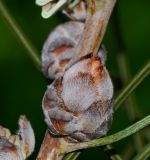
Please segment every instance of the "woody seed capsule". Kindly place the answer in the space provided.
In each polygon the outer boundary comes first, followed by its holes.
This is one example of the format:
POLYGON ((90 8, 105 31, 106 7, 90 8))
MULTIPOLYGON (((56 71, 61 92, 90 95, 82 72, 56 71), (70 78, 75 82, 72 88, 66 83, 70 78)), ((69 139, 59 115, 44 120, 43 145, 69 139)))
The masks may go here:
POLYGON ((48 87, 43 99, 42 105, 45 117, 46 122, 49 127, 50 132, 54 135, 65 136, 71 137, 73 139, 79 141, 87 141, 93 139, 98 138, 106 134, 108 130, 112 120, 113 108, 113 86, 108 72, 105 66, 103 58, 105 56, 101 56, 104 54, 101 49, 97 57, 86 58, 77 62, 73 65, 67 70, 62 78, 57 79, 50 85, 48 87))

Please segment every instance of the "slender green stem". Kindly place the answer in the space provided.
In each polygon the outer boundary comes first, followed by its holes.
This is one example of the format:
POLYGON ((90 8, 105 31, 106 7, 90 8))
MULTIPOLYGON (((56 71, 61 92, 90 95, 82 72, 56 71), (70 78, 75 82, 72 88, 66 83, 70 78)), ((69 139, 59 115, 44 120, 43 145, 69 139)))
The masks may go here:
POLYGON ((146 140, 150 141, 150 128, 146 128, 144 134, 143 135, 146 140))
POLYGON ((123 159, 123 160, 127 160, 131 159, 131 156, 132 158, 135 152, 133 147, 130 142, 128 144, 123 151, 122 155, 123 159))
POLYGON ((111 145, 107 145, 103 147, 104 152, 108 155, 111 160, 122 160, 122 158, 121 157, 111 145))
POLYGON ((147 160, 150 156, 150 143, 146 145, 141 151, 141 152, 136 155, 133 159, 134 160, 147 160))
POLYGON ((72 152, 74 153, 70 153, 66 155, 63 159, 64 160, 76 160, 79 155, 82 153, 80 152, 72 152))
POLYGON ((119 107, 128 97, 137 87, 150 73, 150 61, 148 61, 148 62, 135 76, 125 88, 119 95, 116 99, 115 102, 115 109, 117 110, 119 107))
MULTIPOLYGON (((120 74, 122 79, 123 85, 128 83, 127 82, 129 81, 130 77, 130 69, 127 58, 125 52, 121 53, 119 53, 117 57, 118 57, 118 66, 119 64, 120 74)), ((136 99, 134 93, 128 98, 128 99, 125 104, 126 106, 127 115, 128 115, 130 122, 134 122, 142 116, 139 116, 138 106, 136 102, 136 99)), ((133 136, 134 148, 137 152, 141 150, 143 145, 142 146, 143 142, 143 141, 142 137, 140 133, 137 133, 133 136)))
POLYGON ((11 14, 3 3, 2 0, 0 0, 0 14, 11 28, 12 30, 15 34, 17 38, 21 43, 25 49, 26 49, 28 54, 33 61, 35 65, 39 70, 40 66, 39 68, 40 65, 40 61, 38 52, 27 37, 25 35, 18 25, 15 20, 11 15, 11 14))
POLYGON ((125 138, 137 132, 147 126, 150 125, 150 115, 147 116, 141 120, 139 121, 127 128, 112 135, 108 136, 107 136, 103 138, 98 139, 87 142, 79 143, 76 144, 72 143, 67 146, 64 152, 65 153, 71 152, 74 151, 81 149, 85 149, 94 147, 101 146, 113 143, 125 138))
MULTIPOLYGON (((126 47, 123 38, 121 30, 120 22, 120 18, 119 16, 120 14, 118 9, 118 5, 117 4, 114 10, 113 20, 114 24, 114 34, 116 38, 118 52, 117 53, 117 57, 119 69, 120 75, 122 82, 122 84, 123 86, 129 82, 131 78, 131 70, 128 59, 127 60, 127 56, 126 47)), ((141 117, 142 117, 140 113, 141 113, 138 108, 139 108, 137 104, 136 97, 134 93, 128 98, 128 99, 125 104, 126 105, 126 109, 130 122, 134 122, 141 117)), ((138 152, 142 149, 143 145, 143 141, 142 136, 140 133, 136 133, 133 137, 134 146, 133 148, 138 152)))

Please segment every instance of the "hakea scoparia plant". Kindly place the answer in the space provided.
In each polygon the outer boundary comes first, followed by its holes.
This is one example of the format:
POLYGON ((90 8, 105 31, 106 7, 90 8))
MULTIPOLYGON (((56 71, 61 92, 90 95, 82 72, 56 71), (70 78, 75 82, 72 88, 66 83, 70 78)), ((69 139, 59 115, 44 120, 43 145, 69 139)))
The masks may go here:
MULTIPOLYGON (((95 140, 107 134, 112 122, 114 106, 113 99, 113 85, 105 63, 106 59, 106 54, 101 44, 106 28, 110 16, 116 0, 47 0, 36 0, 36 3, 42 7, 42 15, 45 19, 51 16, 60 9, 61 9, 63 13, 69 17, 72 21, 59 26, 50 34, 43 47, 41 59, 41 63, 42 71, 47 78, 54 80, 48 87, 44 95, 42 103, 42 107, 48 129, 40 151, 37 160, 61 160, 66 153, 80 149, 96 146, 99 144, 103 145, 118 140, 125 137, 123 134, 127 136, 135 132, 148 124, 149 116, 132 126, 111 136, 102 138, 103 144, 100 140, 95 140), (143 121, 145 124, 141 125, 143 121)), ((11 135, 8 129, 0 127, 0 160, 24 160, 33 152, 35 141, 33 130, 29 122, 25 117, 20 117, 19 124, 20 128, 16 135, 11 135)))

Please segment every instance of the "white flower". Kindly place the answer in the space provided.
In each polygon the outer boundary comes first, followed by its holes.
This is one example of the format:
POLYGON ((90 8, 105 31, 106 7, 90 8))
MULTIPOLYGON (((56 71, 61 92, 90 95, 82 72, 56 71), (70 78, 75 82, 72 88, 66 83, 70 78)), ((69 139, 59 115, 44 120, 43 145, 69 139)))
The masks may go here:
POLYGON ((36 0, 36 4, 40 6, 42 6, 42 12, 41 14, 43 18, 48 18, 52 16, 54 14, 65 5, 67 4, 67 7, 70 8, 74 7, 75 5, 79 3, 80 0, 36 0))
POLYGON ((42 13, 41 14, 43 18, 49 18, 50 17, 58 11, 61 7, 67 3, 67 0, 57 0, 59 1, 53 0, 36 0, 36 4, 40 6, 42 6, 42 13))

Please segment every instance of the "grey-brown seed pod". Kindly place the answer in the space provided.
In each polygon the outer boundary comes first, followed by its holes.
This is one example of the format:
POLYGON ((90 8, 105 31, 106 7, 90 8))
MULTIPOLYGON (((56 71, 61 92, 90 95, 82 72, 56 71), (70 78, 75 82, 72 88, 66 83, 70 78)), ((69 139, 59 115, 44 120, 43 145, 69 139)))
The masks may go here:
POLYGON ((108 130, 112 120, 113 108, 113 87, 111 79, 107 70, 105 66, 103 58, 104 58, 103 53, 101 49, 97 57, 86 58, 77 62, 73 65, 67 70, 62 78, 57 79, 50 85, 49 85, 47 90, 44 96, 42 104, 43 110, 45 116, 45 120, 48 126, 50 131, 53 135, 66 136, 70 137, 75 140, 80 141, 87 141, 93 139, 98 138, 106 134, 108 130))
POLYGON ((31 127, 30 123, 26 118, 25 116, 21 116, 19 120, 19 130, 17 134, 15 135, 11 135, 10 131, 7 129, 0 126, 0 160, 24 160, 28 157, 30 156, 34 149, 35 143, 35 139, 32 127, 31 127))
POLYGON ((71 21, 64 24, 60 25, 54 29, 55 30, 51 32, 43 46, 41 59, 42 69, 43 74, 48 78, 53 78, 51 79, 57 78, 61 76, 63 72, 65 67, 73 56, 75 48, 79 42, 80 39, 84 28, 84 24, 80 22, 71 21))

